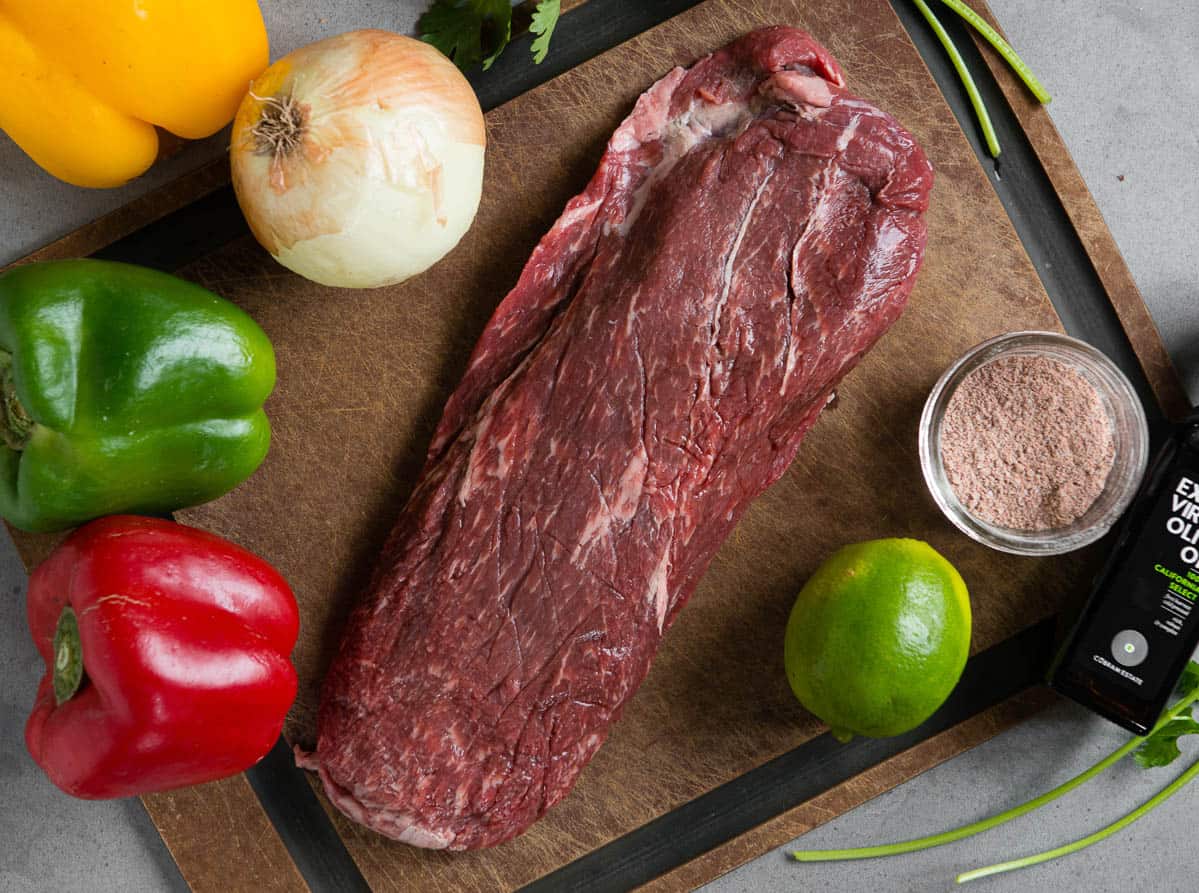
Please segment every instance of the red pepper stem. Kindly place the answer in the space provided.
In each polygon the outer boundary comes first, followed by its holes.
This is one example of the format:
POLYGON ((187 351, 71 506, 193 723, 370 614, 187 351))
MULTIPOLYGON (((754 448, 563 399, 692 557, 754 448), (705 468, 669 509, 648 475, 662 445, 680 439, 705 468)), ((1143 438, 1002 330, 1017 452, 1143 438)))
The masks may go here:
POLYGON ((65 606, 57 623, 53 642, 54 652, 54 663, 53 686, 57 705, 61 706, 77 692, 83 680, 83 659, 81 642, 76 614, 70 606, 65 606))

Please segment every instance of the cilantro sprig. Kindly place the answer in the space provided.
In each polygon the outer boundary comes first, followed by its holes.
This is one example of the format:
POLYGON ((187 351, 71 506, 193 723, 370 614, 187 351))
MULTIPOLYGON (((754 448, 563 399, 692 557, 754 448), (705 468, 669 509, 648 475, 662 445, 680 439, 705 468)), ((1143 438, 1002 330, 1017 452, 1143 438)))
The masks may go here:
POLYGON ((513 8, 510 0, 435 0, 418 20, 417 29, 420 39, 434 46, 454 61, 461 70, 468 70, 481 62, 484 70, 489 69, 511 40, 514 16, 528 16, 528 29, 535 37, 531 49, 534 64, 540 64, 546 56, 552 35, 561 13, 561 0, 528 1, 513 8))
POLYGON ((1193 704, 1183 714, 1173 718, 1140 745, 1133 755, 1137 765, 1144 769, 1166 766, 1174 762, 1182 754, 1177 743, 1179 738, 1187 735, 1199 733, 1199 723, 1192 716, 1193 704))
POLYGON ((1162 718, 1151 733, 1143 739, 1133 758, 1141 768, 1153 768, 1168 765, 1181 755, 1176 741, 1182 736, 1199 733, 1199 724, 1193 717, 1194 702, 1199 701, 1199 664, 1192 660, 1185 669, 1178 686, 1180 700, 1162 718))
POLYGON ((539 65, 544 59, 548 51, 551 38, 561 12, 560 7, 560 0, 544 0, 537 4, 532 16, 529 31, 537 36, 531 47, 534 63, 539 65))
MULTIPOLYGON (((1141 768, 1146 769, 1169 765, 1181 755, 1177 740, 1187 735, 1199 733, 1199 723, 1191 716, 1199 697, 1199 664, 1191 661, 1180 680, 1175 703, 1168 709, 1147 736, 1135 737, 1083 772, 1048 792, 1023 804, 995 815, 946 832, 897 843, 851 849, 799 851, 792 854, 797 861, 808 862, 873 858, 923 850, 953 842, 981 833, 1024 815, 1059 798, 1095 777, 1130 754, 1141 768)), ((1156 795, 1115 822, 1084 838, 1045 852, 962 873, 956 878, 959 884, 991 875, 1039 864, 1081 850, 1109 837, 1146 814, 1179 790, 1199 773, 1199 760, 1156 795)))

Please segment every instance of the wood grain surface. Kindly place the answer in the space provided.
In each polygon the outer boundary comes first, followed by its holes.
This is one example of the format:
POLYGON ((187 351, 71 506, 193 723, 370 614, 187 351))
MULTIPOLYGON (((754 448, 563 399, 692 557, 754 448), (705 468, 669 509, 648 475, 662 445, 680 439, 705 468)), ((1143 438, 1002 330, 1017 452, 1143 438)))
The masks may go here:
POLYGON ((309 889, 244 774, 199 786, 142 797, 142 801, 190 887, 198 893, 229 893, 234 890, 261 893, 306 893, 309 889))
MULTIPOLYGON (((900 782, 916 776, 983 742, 1040 711, 1057 699, 1048 688, 1027 690, 894 757, 879 764, 848 781, 796 807, 642 886, 642 890, 659 892, 693 889, 839 816, 896 786, 900 782)), ((802 866, 796 865, 795 890, 805 890, 802 866)), ((972 792, 963 790, 963 796, 970 797, 972 792)))
MULTIPOLYGON (((526 883, 796 746, 823 729, 794 702, 781 671, 782 628, 795 592, 822 557, 844 542, 891 534, 925 538, 956 562, 971 587, 975 618, 974 651, 990 646, 1055 611, 1078 586, 1092 555, 1047 562, 1001 556, 966 541, 943 520, 923 489, 916 452, 917 419, 926 392, 949 361, 985 337, 1016 328, 1060 329, 1059 322, 987 178, 887 0, 711 0, 489 113, 487 184, 477 222, 460 247, 429 273, 399 287, 370 292, 341 292, 306 283, 277 266, 249 239, 236 242, 180 271, 242 305, 260 321, 276 345, 281 378, 268 407, 275 427, 271 455, 252 481, 215 503, 182 513, 181 519, 234 539, 274 562, 293 584, 302 607, 303 627, 295 658, 303 682, 286 734, 296 743, 311 743, 319 683, 343 622, 419 469, 432 426, 492 308, 512 285, 532 246, 591 173, 608 134, 652 80, 759 25, 785 23, 808 29, 842 61, 853 89, 894 114, 920 139, 937 170, 925 266, 904 318, 850 377, 808 439, 791 471, 751 509, 671 632, 644 686, 572 795, 522 838, 490 851, 450 856, 399 846, 330 813, 370 885, 381 890, 507 890, 526 883)), ((244 777, 145 801, 190 883, 200 890, 293 889, 299 878, 244 777), (242 824, 261 846, 239 845, 235 859, 209 833, 215 821, 242 824), (269 885, 266 873, 277 870, 283 887, 269 885)), ((662 879, 657 886, 679 888, 698 883, 970 746, 1037 705, 1022 698, 932 740, 662 879)), ((52 249, 46 257, 81 252, 130 231, 140 212, 150 220, 175 201, 148 201, 142 210, 52 249)), ((1055 133, 1035 132, 1038 148, 1072 194, 1071 164, 1055 133)), ((1104 284, 1120 289, 1134 325, 1143 307, 1116 252, 1104 284)), ((1133 342, 1149 368, 1164 356, 1154 331, 1133 342)), ((1087 247, 1104 248, 1101 234, 1076 196, 1071 218, 1094 233, 1087 247)), ((46 552, 50 540, 16 536, 29 561, 46 552)), ((187 187, 202 195, 212 182, 205 173, 187 187)))

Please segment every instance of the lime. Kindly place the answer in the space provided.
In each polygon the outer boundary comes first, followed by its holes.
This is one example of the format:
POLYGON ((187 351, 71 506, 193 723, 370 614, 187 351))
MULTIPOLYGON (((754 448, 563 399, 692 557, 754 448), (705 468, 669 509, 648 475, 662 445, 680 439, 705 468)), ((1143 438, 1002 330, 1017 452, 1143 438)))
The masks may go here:
POLYGON ((802 588, 790 615, 785 636, 784 660, 789 683, 800 702, 844 741, 855 735, 884 738, 905 732, 924 722, 945 701, 960 677, 969 652, 971 612, 966 585, 954 567, 928 544, 914 539, 883 539, 845 546, 828 558, 802 588))

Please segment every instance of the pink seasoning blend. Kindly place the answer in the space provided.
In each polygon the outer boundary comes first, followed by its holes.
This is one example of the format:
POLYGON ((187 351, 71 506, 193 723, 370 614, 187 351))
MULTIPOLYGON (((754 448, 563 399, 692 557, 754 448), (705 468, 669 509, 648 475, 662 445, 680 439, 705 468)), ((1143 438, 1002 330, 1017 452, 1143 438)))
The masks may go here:
POLYGON ((993 360, 970 373, 957 388, 948 404, 941 426, 941 456, 946 475, 959 501, 975 517, 993 525, 1017 530, 1040 531, 1065 527, 1081 518, 1102 494, 1116 455, 1112 423, 1096 388, 1079 371, 1060 361, 1041 356, 1012 355, 993 360))

